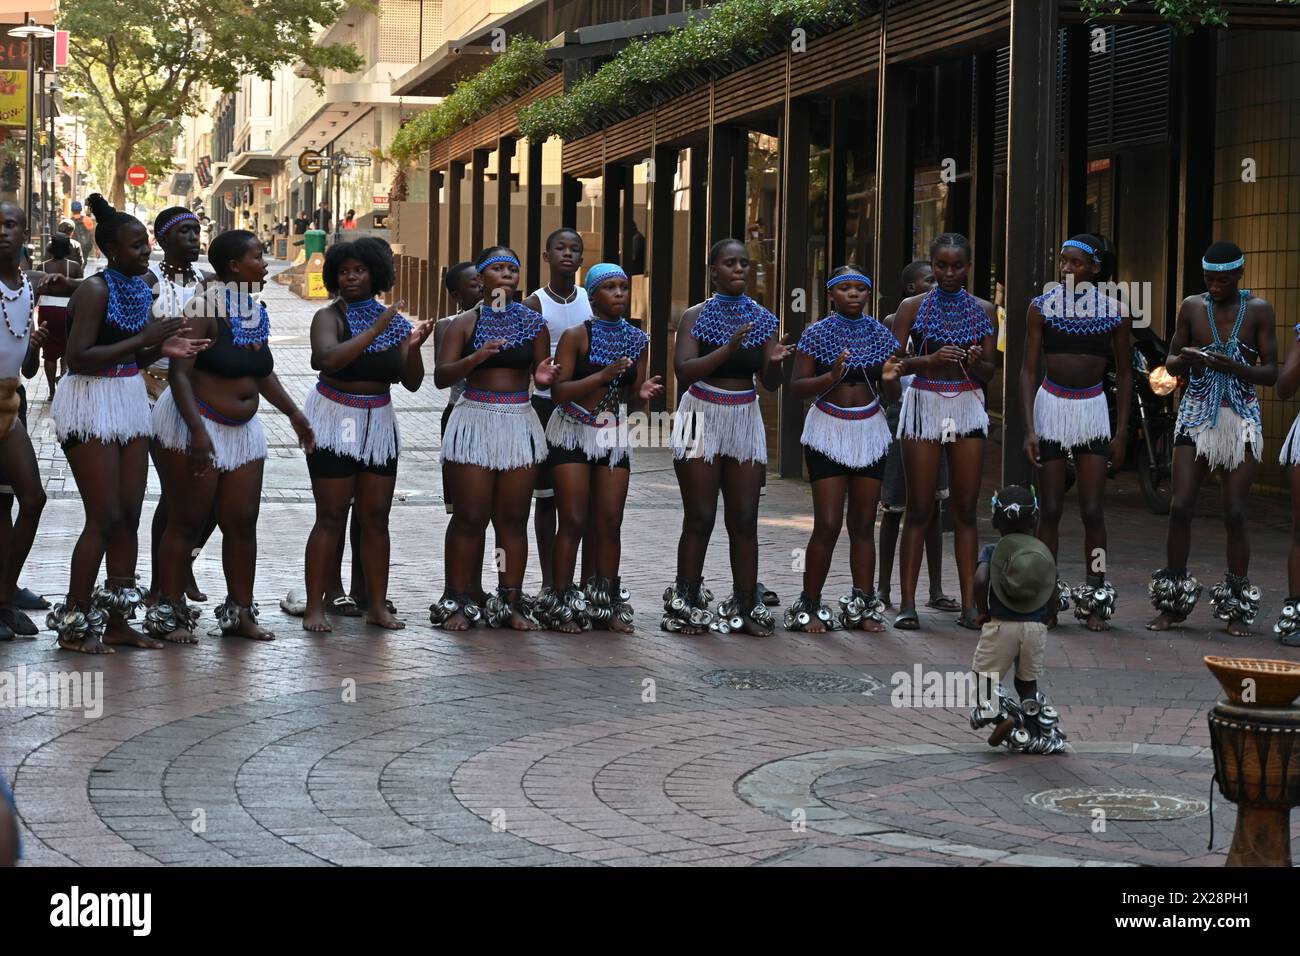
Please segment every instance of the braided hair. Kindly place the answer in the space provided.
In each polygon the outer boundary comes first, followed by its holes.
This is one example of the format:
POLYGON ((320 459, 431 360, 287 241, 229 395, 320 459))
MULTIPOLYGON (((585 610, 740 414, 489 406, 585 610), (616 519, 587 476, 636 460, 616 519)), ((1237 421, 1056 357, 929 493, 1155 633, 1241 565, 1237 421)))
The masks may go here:
POLYGON ((87 204, 96 222, 94 236, 96 245, 103 249, 116 243, 118 233, 122 227, 132 224, 142 225, 138 219, 123 212, 117 211, 100 193, 92 193, 87 200, 87 204))
POLYGON ((930 252, 932 260, 940 248, 956 248, 962 251, 967 262, 971 261, 973 254, 971 242, 967 237, 959 233, 947 232, 936 236, 930 245, 930 252))

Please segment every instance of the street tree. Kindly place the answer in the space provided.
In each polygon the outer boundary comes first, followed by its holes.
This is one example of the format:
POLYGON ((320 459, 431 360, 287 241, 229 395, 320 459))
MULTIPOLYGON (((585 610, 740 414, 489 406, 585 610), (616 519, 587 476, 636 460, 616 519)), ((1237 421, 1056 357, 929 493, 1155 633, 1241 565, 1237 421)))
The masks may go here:
POLYGON ((354 72, 364 63, 352 44, 313 44, 319 29, 333 23, 350 5, 372 9, 372 0, 241 0, 232 4, 205 0, 133 0, 129 5, 116 0, 64 0, 57 23, 71 35, 68 74, 74 86, 89 94, 89 109, 101 111, 113 135, 110 191, 112 202, 121 209, 125 198, 126 170, 134 163, 139 145, 170 129, 181 117, 199 112, 204 87, 234 93, 245 75, 271 79, 278 66, 300 62, 319 87, 326 69, 354 72))
MULTIPOLYGON (((1197 26, 1214 27, 1224 27, 1229 25, 1230 8, 1221 0, 1154 0, 1151 4, 1155 11, 1175 26, 1188 33, 1197 26)), ((1089 18, 1119 15, 1130 5, 1131 0, 1080 0, 1081 11, 1089 18)), ((1274 0, 1280 5, 1300 6, 1300 0, 1274 0)))

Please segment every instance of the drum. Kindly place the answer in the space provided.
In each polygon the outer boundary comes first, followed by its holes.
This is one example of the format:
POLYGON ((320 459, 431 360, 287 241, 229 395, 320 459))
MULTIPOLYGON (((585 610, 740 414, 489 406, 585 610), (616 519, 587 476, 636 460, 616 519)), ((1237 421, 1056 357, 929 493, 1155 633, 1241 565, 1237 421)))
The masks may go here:
POLYGON ((1300 708, 1247 706, 1221 701, 1208 716, 1208 721, 1217 782, 1224 797, 1238 805, 1239 812, 1227 866, 1290 866, 1290 808, 1300 804, 1300 708))

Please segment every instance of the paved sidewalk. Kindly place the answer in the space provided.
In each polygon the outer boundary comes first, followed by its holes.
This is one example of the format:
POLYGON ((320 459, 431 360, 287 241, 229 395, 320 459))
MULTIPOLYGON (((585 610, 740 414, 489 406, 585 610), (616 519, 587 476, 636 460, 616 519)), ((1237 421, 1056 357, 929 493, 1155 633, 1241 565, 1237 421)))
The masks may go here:
MULTIPOLYGON (((1284 597, 1289 521, 1286 501, 1261 497, 1251 513, 1255 577, 1266 593, 1257 637, 1234 639, 1211 629, 1207 598, 1185 631, 1146 633, 1145 581, 1162 560, 1163 522, 1145 512, 1130 476, 1114 481, 1108 501, 1113 578, 1121 596, 1115 630, 1098 636, 1069 621, 1051 635, 1046 685, 1076 752, 1051 758, 989 752, 959 709, 891 706, 891 678, 897 672, 965 670, 975 639, 943 613, 922 611, 924 630, 911 633, 679 637, 657 630, 659 595, 672 576, 680 506, 669 458, 657 450, 638 456, 625 525, 624 577, 637 611, 635 636, 441 632, 428 626, 426 607, 442 590, 445 517, 440 498, 436 435, 444 395, 428 380, 419 393, 396 392, 404 445, 395 511, 392 596, 409 627, 393 634, 337 618, 333 635, 309 636, 276 608, 279 597, 302 582, 302 552, 313 515, 305 464, 281 415, 265 414, 273 448, 260 527, 259 601, 278 640, 262 646, 209 635, 199 645, 89 659, 56 650, 52 636, 0 646, 0 675, 76 672, 103 681, 102 717, 51 706, 0 706, 0 771, 15 784, 28 863, 45 864, 816 865, 1223 864, 1235 808, 1218 799, 1216 848, 1206 853, 1211 763, 1205 717, 1219 691, 1200 659, 1212 652, 1300 659, 1266 633, 1284 597), (1091 817, 1052 812, 1046 791, 1127 788, 1155 793, 1191 816, 1155 822, 1113 819, 1098 833, 1091 817)), ((81 507, 57 446, 42 428, 48 406, 40 383, 32 391, 35 432, 52 497, 25 582, 55 598, 66 585, 69 553, 81 526, 81 507)), ((787 601, 800 590, 794 561, 812 526, 808 486, 772 478, 760 512, 761 578, 787 601)), ((277 370, 295 396, 311 387, 305 336, 314 307, 269 286, 277 370)), ((1223 539, 1213 495, 1207 491, 1193 570, 1208 586, 1221 574, 1223 539)), ((214 602, 222 597, 219 538, 201 556, 196 574, 214 602)), ((1081 537, 1077 516, 1068 515, 1062 531, 1064 577, 1079 578, 1081 537)), ((705 575, 721 598, 727 577, 725 536, 719 519, 705 575)), ((848 589, 847 543, 842 540, 826 594, 848 589)), ((141 541, 144 556, 157 484, 152 475, 141 541)), ((952 559, 944 564, 948 591, 957 589, 952 559)))

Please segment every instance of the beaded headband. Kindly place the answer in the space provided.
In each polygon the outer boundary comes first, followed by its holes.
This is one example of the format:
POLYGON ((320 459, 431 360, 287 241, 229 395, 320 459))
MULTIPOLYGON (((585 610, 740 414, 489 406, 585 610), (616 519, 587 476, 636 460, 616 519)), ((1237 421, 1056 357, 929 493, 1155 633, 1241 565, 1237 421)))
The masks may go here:
POLYGON ((1030 488, 1033 499, 1032 505, 1027 505, 1017 502, 1002 504, 996 491, 993 495, 991 501, 991 506, 994 513, 999 511, 1011 517, 1017 517, 1023 507, 1030 514, 1038 513, 1039 505, 1036 490, 1030 488))
POLYGON ((584 286, 589 296, 593 293, 598 286, 605 281, 612 278, 621 278, 627 281, 628 277, 622 268, 616 264, 610 263, 598 263, 589 269, 585 278, 584 286))
POLYGON ((1213 263, 1203 258, 1202 263, 1204 271, 1215 272, 1226 272, 1235 270, 1240 268, 1244 268, 1247 258, 1243 255, 1235 261, 1224 263, 1213 263))
POLYGON ((1069 248, 1077 248, 1086 253, 1095 261, 1100 261, 1098 253, 1094 248, 1087 244, 1078 240, 1070 239, 1062 244, 1062 250, 1069 248))
POLYGON ((489 257, 478 263, 476 267, 480 271, 493 264, 500 263, 507 263, 519 268, 520 264, 519 260, 515 257, 511 255, 506 255, 502 254, 489 257))
POLYGON ((163 223, 161 227, 155 229, 155 237, 161 237, 167 233, 172 227, 185 220, 193 220, 198 223, 197 216, 190 212, 183 212, 177 214, 163 223))
POLYGON ((870 278, 863 274, 858 272, 847 272, 831 278, 825 283, 828 290, 839 283, 847 281, 857 281, 865 284, 870 291, 873 287, 870 278))

